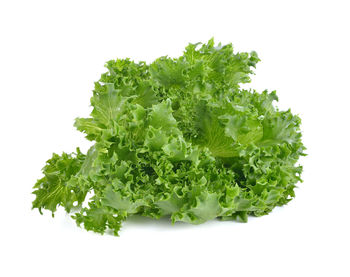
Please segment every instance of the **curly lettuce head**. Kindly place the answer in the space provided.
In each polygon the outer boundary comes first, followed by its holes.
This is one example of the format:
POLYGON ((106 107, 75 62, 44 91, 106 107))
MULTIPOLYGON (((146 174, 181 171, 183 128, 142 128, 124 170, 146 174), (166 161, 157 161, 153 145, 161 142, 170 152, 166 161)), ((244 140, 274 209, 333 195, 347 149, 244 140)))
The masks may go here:
POLYGON ((216 218, 246 221, 248 215, 262 216, 268 213, 276 206, 285 204, 294 197, 294 189, 303 168, 296 164, 304 149, 301 138, 299 117, 289 111, 279 111, 272 103, 278 100, 275 92, 261 92, 241 89, 240 84, 250 82, 250 75, 259 59, 256 53, 234 53, 232 44, 215 46, 211 39, 207 44, 190 44, 179 58, 161 57, 149 65, 143 62, 136 63, 128 59, 120 59, 107 62, 106 66, 108 70, 95 85, 91 100, 92 112, 89 118, 77 118, 75 124, 78 130, 86 134, 87 139, 95 142, 86 155, 80 152, 60 155, 54 154, 43 169, 44 177, 35 184, 33 208, 47 209, 55 213, 57 206, 63 206, 67 212, 75 211, 73 218, 87 229, 102 233, 108 228, 117 235, 122 221, 129 216, 136 214, 156 218, 170 215, 172 222, 181 221, 197 224, 216 218))

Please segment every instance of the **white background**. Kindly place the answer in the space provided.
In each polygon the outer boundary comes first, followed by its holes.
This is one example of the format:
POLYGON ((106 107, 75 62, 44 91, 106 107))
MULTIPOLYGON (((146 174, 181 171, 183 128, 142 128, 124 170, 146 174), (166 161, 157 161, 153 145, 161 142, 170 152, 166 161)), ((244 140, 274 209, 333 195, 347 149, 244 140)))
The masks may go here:
POLYGON ((0 276, 167 276, 349 276, 350 244, 349 214, 350 210, 349 116, 349 29, 350 25, 348 1, 149 1, 34 1, 9 1, 0 1, 0 133, 0 173, 1 181, 0 216, 0 276), (279 108, 290 108, 302 118, 303 139, 309 155, 301 161, 304 166, 303 182, 296 191, 296 198, 286 206, 274 210, 270 215, 258 218, 250 218, 248 224, 213 221, 197 226, 178 223, 173 226, 165 220, 136 219, 125 223, 119 237, 95 234, 78 228, 70 218, 61 210, 53 220, 48 212, 41 217, 37 210, 31 211, 32 186, 41 175, 41 169, 52 152, 72 152, 77 145, 86 151, 90 144, 73 126, 74 118, 87 116, 90 112, 89 101, 94 83, 105 70, 104 63, 110 59, 128 57, 149 62, 162 55, 179 56, 188 42, 208 41, 214 35, 216 42, 232 43, 237 51, 257 51, 262 61, 258 64, 251 88, 276 90, 280 99, 279 108))

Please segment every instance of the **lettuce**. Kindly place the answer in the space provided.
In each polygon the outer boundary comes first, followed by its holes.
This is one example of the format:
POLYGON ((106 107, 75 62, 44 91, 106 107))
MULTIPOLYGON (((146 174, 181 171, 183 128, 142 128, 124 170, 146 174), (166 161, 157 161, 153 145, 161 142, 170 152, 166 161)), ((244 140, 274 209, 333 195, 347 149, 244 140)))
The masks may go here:
POLYGON ((294 197, 294 189, 299 181, 302 167, 296 164, 305 149, 301 141, 300 118, 289 111, 280 111, 273 105, 278 99, 275 91, 259 93, 253 90, 241 89, 240 84, 249 82, 252 71, 259 59, 256 53, 234 53, 232 45, 215 45, 212 38, 207 44, 189 44, 180 58, 161 57, 149 65, 144 62, 136 63, 128 59, 118 59, 107 62, 106 66, 108 70, 95 85, 91 101, 92 111, 89 118, 76 118, 75 127, 95 143, 86 154, 77 149, 76 153, 58 155, 54 153, 43 169, 44 177, 38 180, 34 187, 36 198, 33 202, 33 208, 50 210, 53 215, 58 206, 62 206, 85 229, 103 233, 108 229, 117 235, 123 221, 128 217, 136 214, 153 218, 170 217, 172 222, 181 221, 197 224, 216 218, 227 220, 247 221, 248 215, 262 216, 269 213, 274 207, 286 204, 294 197))

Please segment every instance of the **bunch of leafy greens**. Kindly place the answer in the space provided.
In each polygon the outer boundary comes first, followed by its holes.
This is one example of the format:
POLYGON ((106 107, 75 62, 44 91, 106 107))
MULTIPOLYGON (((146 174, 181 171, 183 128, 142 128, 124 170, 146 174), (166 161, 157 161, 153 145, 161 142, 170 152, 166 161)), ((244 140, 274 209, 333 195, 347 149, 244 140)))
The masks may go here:
POLYGON ((231 44, 215 46, 212 39, 206 44, 189 44, 180 58, 161 57, 149 65, 144 62, 136 63, 128 59, 119 59, 106 62, 107 71, 95 85, 91 102, 93 109, 89 118, 76 118, 75 127, 86 135, 87 139, 95 142, 85 155, 77 148, 76 153, 58 155, 54 153, 43 169, 44 177, 35 184, 33 208, 50 210, 53 214, 60 205, 68 212, 74 212, 73 218, 86 229, 101 233, 111 229, 116 236, 123 221, 128 217, 136 214, 153 218, 170 217, 172 222, 181 221, 197 224, 216 218, 231 220, 247 221, 247 215, 261 216, 267 214, 276 206, 284 205, 294 197, 295 184, 299 181, 302 167, 295 164, 305 149, 301 141, 300 119, 289 111, 279 111, 273 104, 277 97, 275 92, 247 90, 240 88, 240 84, 250 82, 249 76, 259 59, 256 53, 234 53, 231 44))

